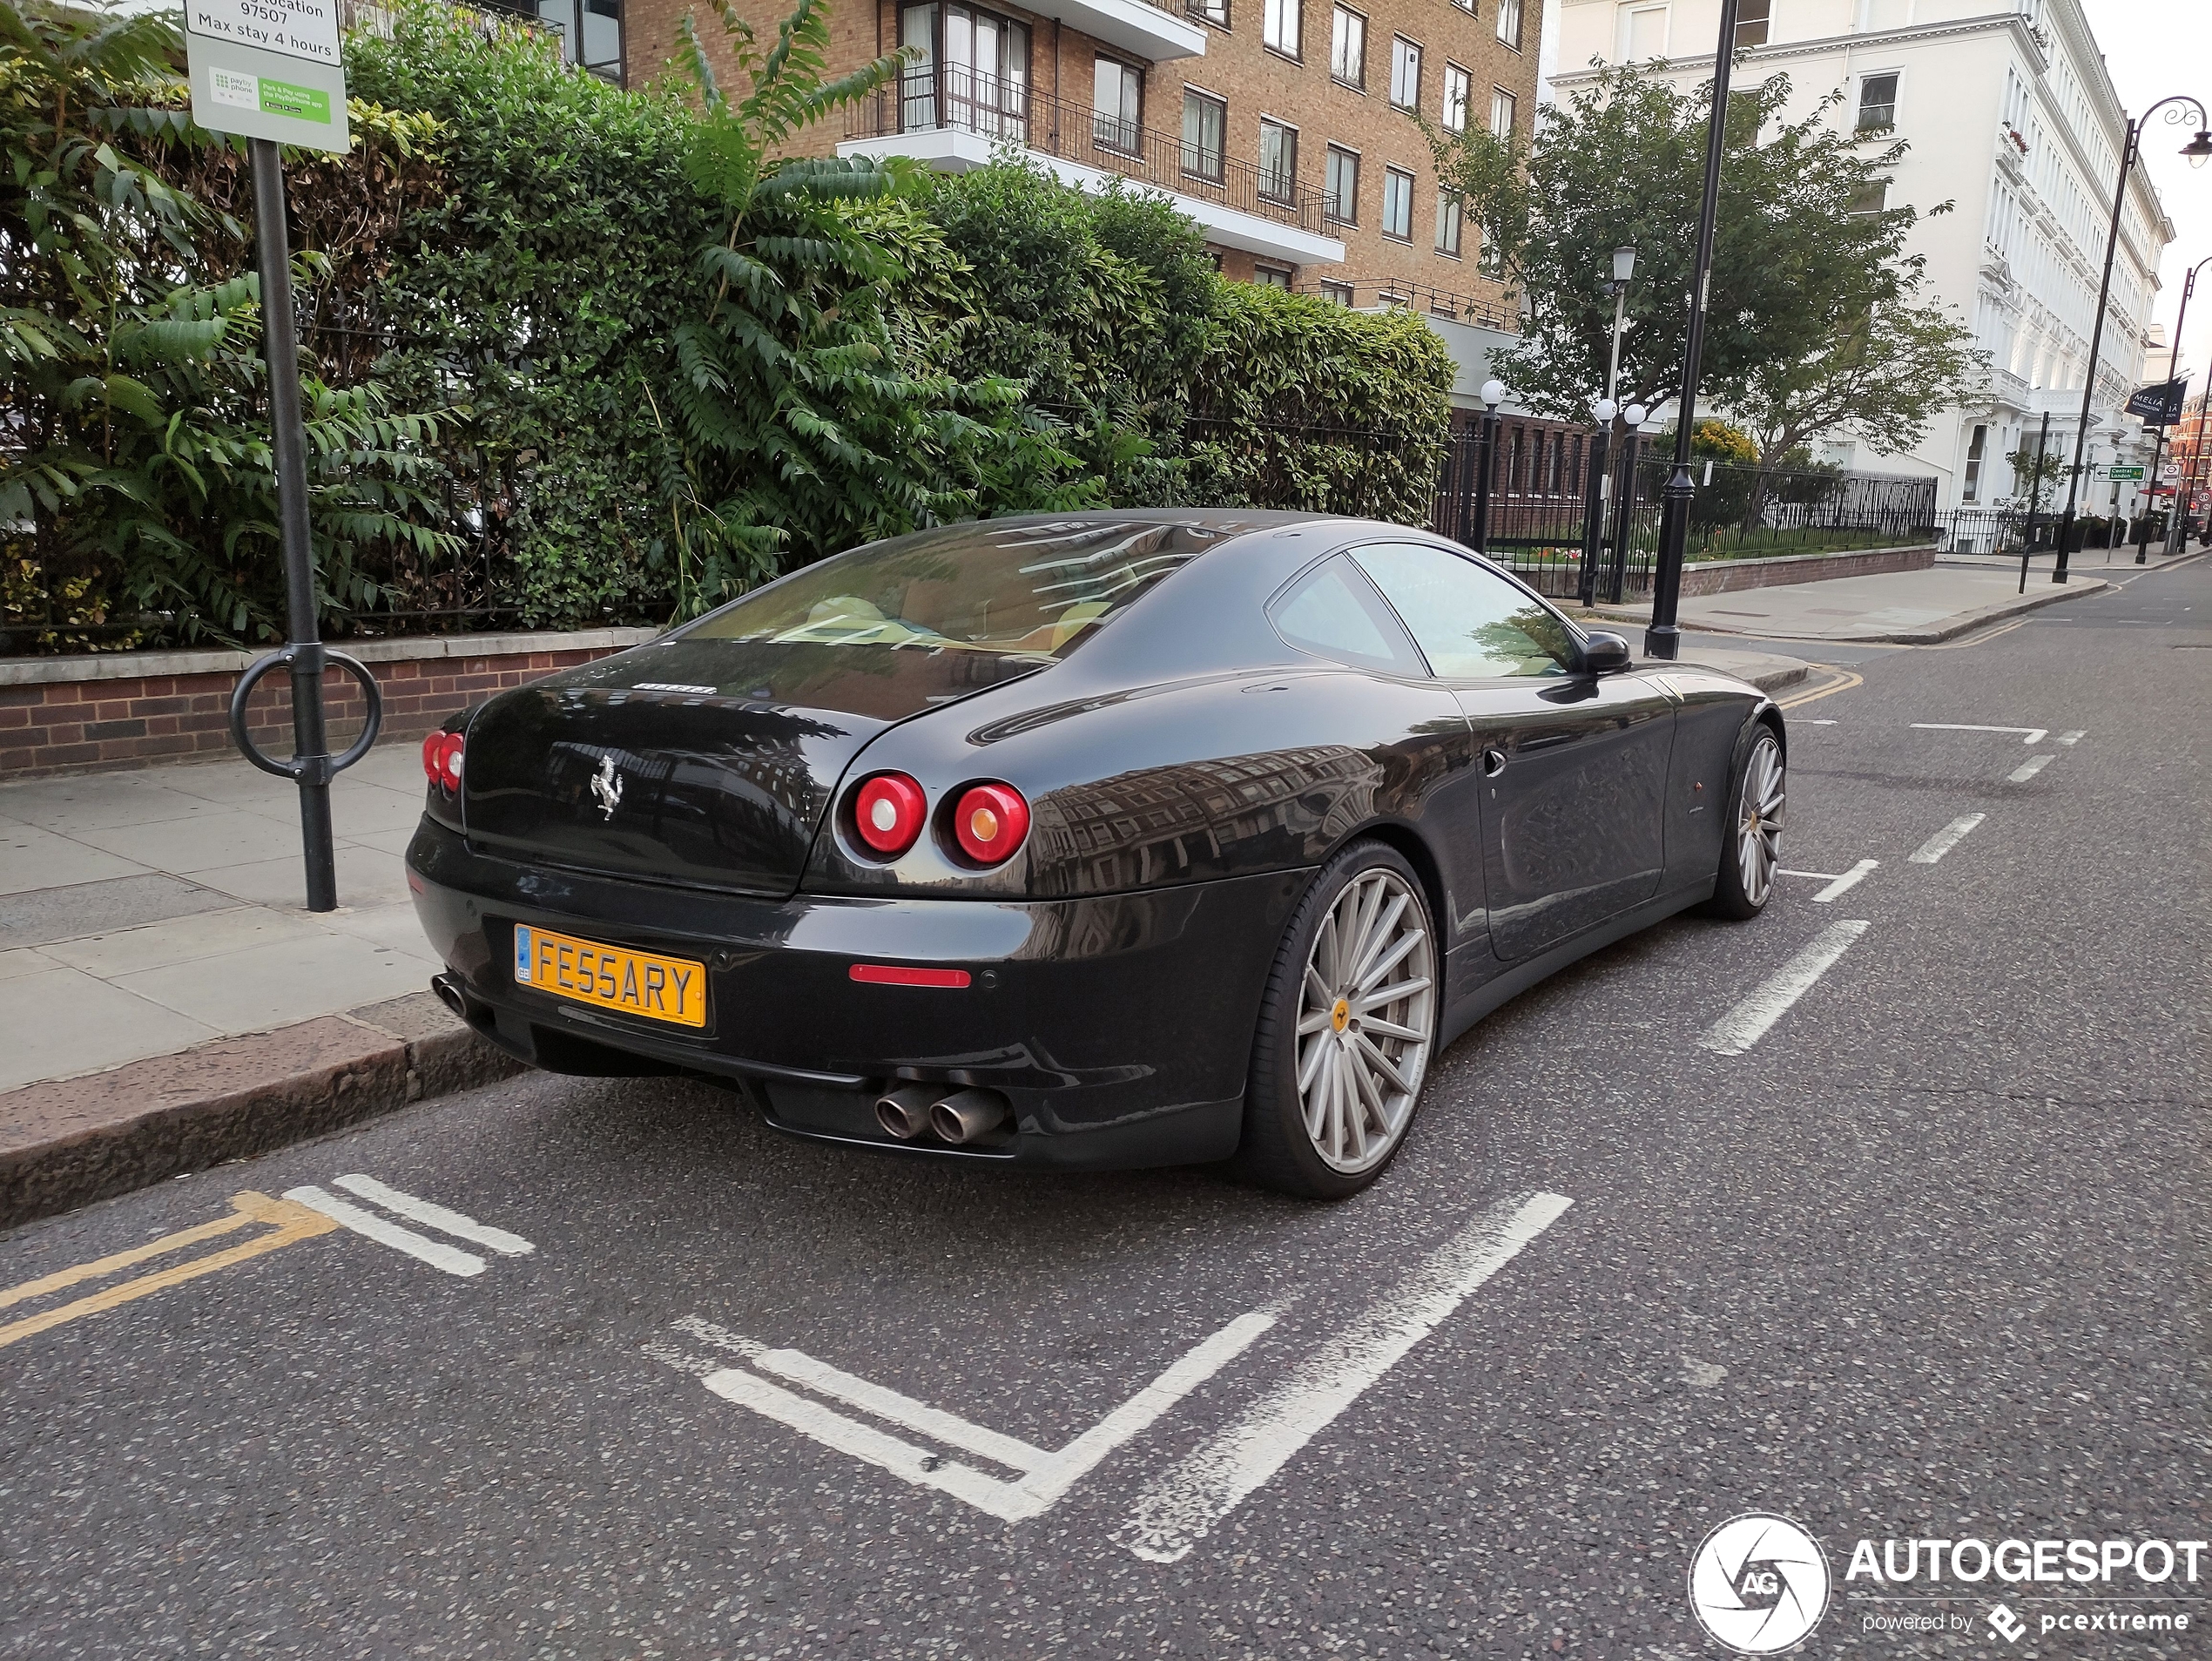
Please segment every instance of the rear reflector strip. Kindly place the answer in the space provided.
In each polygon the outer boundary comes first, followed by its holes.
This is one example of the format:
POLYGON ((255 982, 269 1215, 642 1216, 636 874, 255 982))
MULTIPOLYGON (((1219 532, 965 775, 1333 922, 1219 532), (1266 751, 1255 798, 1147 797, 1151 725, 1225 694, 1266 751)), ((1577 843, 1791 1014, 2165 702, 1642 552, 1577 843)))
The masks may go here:
POLYGON ((855 982, 878 984, 962 989, 970 985, 970 976, 968 970, 900 967, 877 964, 853 963, 849 969, 850 979, 855 982))

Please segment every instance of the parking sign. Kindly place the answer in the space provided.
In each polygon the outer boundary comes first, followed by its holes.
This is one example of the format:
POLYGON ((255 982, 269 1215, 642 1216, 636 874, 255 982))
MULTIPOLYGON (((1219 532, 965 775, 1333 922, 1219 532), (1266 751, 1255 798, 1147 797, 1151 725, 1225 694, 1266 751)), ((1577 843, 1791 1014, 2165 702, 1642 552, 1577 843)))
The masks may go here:
POLYGON ((185 0, 185 11, 192 117, 203 128, 341 154, 350 147, 336 0, 185 0))

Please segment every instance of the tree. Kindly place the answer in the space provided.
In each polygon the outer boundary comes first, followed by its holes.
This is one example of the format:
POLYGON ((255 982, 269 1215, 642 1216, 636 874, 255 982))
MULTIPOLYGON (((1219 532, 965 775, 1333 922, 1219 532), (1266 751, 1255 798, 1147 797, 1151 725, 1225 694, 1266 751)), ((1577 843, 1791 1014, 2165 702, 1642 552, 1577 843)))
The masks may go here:
POLYGON ((873 94, 897 76, 904 58, 892 53, 833 81, 823 78, 831 43, 823 0, 799 0, 765 52, 728 0, 715 0, 748 92, 735 99, 724 91, 690 18, 682 25, 685 64, 702 106, 691 132, 686 172, 720 211, 720 235, 698 251, 702 308, 673 334, 678 371, 669 388, 671 460, 663 484, 678 564, 678 612, 700 611, 779 571, 871 538, 990 511, 1071 506, 1096 494, 1057 442, 1060 423, 1022 405, 1023 381, 1001 375, 964 380, 944 366, 942 354, 893 327, 894 297, 923 265, 946 275, 942 238, 894 207, 917 183, 912 162, 784 154, 784 147, 826 118, 873 94))
MULTIPOLYGON (((1710 84, 1688 92, 1635 65, 1604 68, 1592 84, 1541 111, 1533 145, 1480 132, 1450 134, 1425 124, 1443 188, 1458 190, 1483 240, 1482 258, 1528 295, 1533 311, 1519 344, 1494 360, 1499 374, 1534 409, 1577 419, 1604 388, 1615 306, 1607 290, 1615 246, 1638 250, 1621 355, 1619 402, 1658 404, 1677 390, 1710 98, 1710 84)), ((1791 83, 1781 75, 1730 97, 1700 386, 1721 407, 1741 406, 1757 373, 1777 363, 1803 363, 1871 303, 1891 300, 1918 261, 1903 255, 1903 241, 1918 216, 1911 208, 1867 210, 1885 173, 1905 152, 1902 143, 1868 156, 1825 119, 1833 98, 1796 123, 1782 120, 1791 83)))
POLYGON ((1763 473, 1819 438, 1846 435, 1865 442, 1878 455, 1899 455, 1913 449, 1937 412, 1979 401, 1986 394, 1988 356, 1973 345, 1971 333, 1942 307, 1912 303, 1921 280, 1915 269, 1897 281, 1897 298, 1871 306, 1812 349, 1792 358, 1777 358, 1755 368, 1734 405, 1751 425, 1763 473))

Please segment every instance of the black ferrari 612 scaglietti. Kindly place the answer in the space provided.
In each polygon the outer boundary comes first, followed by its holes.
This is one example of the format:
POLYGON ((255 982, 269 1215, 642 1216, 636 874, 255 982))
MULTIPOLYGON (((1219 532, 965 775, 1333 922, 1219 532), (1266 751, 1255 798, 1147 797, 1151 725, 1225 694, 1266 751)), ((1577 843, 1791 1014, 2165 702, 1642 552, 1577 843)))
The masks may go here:
POLYGON ((1405 1138, 1436 1052, 1503 1001, 1597 947, 1696 903, 1740 919, 1764 906, 1779 854, 1785 732, 1777 709, 1750 685, 1694 665, 1634 663, 1620 637, 1582 631, 1522 584, 1453 544, 1390 524, 1287 513, 1156 510, 1022 517, 953 525, 865 546, 800 570, 652 643, 498 695, 425 741, 428 807, 407 857, 417 911, 448 968, 436 989, 477 1030, 538 1067, 569 1074, 702 1076, 736 1084, 785 1131, 937 1157, 1095 1168, 1234 1159, 1255 1179, 1308 1196, 1342 1197, 1372 1182, 1405 1138))

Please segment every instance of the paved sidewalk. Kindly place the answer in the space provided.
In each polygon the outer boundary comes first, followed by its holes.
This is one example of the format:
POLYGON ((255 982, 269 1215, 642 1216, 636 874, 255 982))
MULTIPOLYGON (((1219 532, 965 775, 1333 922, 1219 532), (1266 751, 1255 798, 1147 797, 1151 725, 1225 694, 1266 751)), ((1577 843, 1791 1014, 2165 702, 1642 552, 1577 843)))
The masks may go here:
POLYGON ((83 1073, 421 992, 438 965, 409 905, 401 856, 421 810, 421 778, 416 746, 394 743, 341 776, 332 790, 341 910, 318 916, 306 912, 295 787, 237 760, 0 784, 0 1090, 83 1073))
MULTIPOLYGON (((2095 550, 2090 561, 2074 561, 2067 585, 2052 584, 2048 556, 2032 565, 2024 595, 2020 592, 2018 561, 1951 560, 1924 569, 1682 598, 1678 606, 1681 626, 1703 632, 1792 639, 1930 645, 2016 613, 2104 591, 2095 550)), ((1649 601, 1639 605, 1598 608, 1600 616, 1623 622, 1649 622, 1649 601)))

